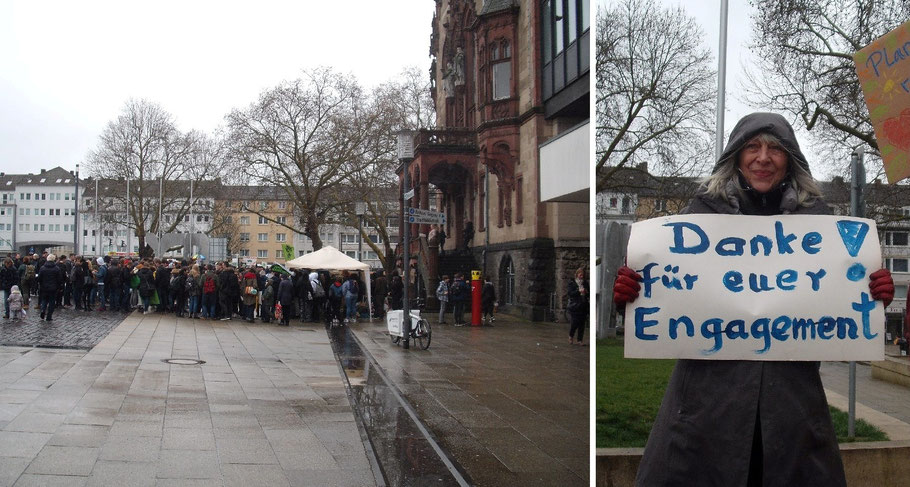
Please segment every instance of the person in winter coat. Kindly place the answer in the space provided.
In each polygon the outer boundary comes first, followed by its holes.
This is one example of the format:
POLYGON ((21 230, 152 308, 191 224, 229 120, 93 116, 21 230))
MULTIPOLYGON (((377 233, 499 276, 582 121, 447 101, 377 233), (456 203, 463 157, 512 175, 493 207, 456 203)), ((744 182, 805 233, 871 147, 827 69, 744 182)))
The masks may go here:
POLYGON ((185 316, 186 308, 188 299, 188 295, 186 287, 186 281, 187 279, 186 270, 182 268, 175 268, 176 274, 173 278, 172 293, 174 301, 174 309, 177 317, 181 317, 185 316))
POLYGON ((260 316, 263 323, 270 323, 272 319, 273 315, 277 286, 273 284, 273 280, 267 280, 261 295, 260 306, 260 316))
POLYGON ((578 268, 575 273, 574 279, 568 282, 568 300, 566 310, 570 319, 569 344, 584 345, 583 341, 585 320, 589 309, 589 286, 585 276, 585 268, 578 268))
POLYGON ((36 285, 35 279, 37 275, 37 269, 35 265, 35 261, 29 256, 25 256, 22 263, 18 269, 20 290, 23 298, 23 305, 26 310, 30 303, 30 296, 36 285))
POLYGON ((401 278, 397 273, 393 273, 389 287, 389 307, 393 310, 400 310, 403 306, 403 283, 401 278))
POLYGON ((39 299, 40 310, 41 308, 40 319, 47 321, 53 321, 53 312, 55 307, 58 290, 62 289, 64 284, 64 278, 61 271, 56 262, 56 256, 53 254, 49 254, 44 264, 38 272, 37 281, 40 290, 39 299))
POLYGON ((465 281, 462 273, 456 273, 455 279, 450 288, 450 299, 453 304, 454 326, 465 326, 464 315, 464 311, 466 304, 470 302, 470 288, 465 281))
POLYGON ((0 271, 0 289, 2 289, 4 296, 4 318, 9 320, 10 314, 8 300, 12 287, 19 284, 19 280, 18 271, 15 267, 12 259, 6 258, 0 271))
POLYGON ((75 256, 74 259, 70 277, 72 292, 72 303, 76 311, 82 309, 82 297, 85 285, 85 276, 81 256, 75 256))
POLYGON ((342 280, 340 276, 336 276, 334 279, 332 284, 329 289, 328 296, 330 313, 327 317, 327 323, 339 322, 342 320, 341 309, 344 294, 342 288, 342 280))
MULTIPOLYGON (((295 297, 293 282, 287 277, 289 276, 282 275, 278 290, 278 302, 281 304, 282 310, 286 309, 290 310, 293 305, 295 297)), ((281 326, 289 326, 289 322, 290 318, 288 313, 282 312, 282 318, 280 322, 281 326)))
POLYGON ((446 306, 450 297, 450 283, 448 275, 443 275, 436 289, 436 296, 440 304, 440 308, 438 318, 438 324, 445 324, 445 318, 446 306))
POLYGON ((216 274, 211 265, 207 265, 204 274, 200 277, 201 299, 202 310, 201 315, 203 320, 212 319, 216 319, 216 306, 218 302, 218 279, 216 274))
POLYGON ((306 310, 310 307, 309 304, 312 299, 312 288, 309 279, 308 273, 302 270, 297 270, 295 273, 294 280, 295 294, 297 298, 297 317, 303 322, 305 321, 306 310))
POLYGON ((235 302, 238 297, 240 292, 238 279, 232 267, 226 266, 218 276, 219 286, 219 300, 221 311, 223 321, 231 320, 235 310, 235 302))
POLYGON ((345 306, 345 323, 355 323, 357 320, 357 302, 359 298, 359 293, 360 287, 356 273, 351 273, 342 286, 342 294, 344 298, 345 306))
POLYGON ((257 297, 259 291, 258 286, 258 279, 254 271, 249 268, 243 275, 243 280, 240 285, 242 294, 242 304, 244 317, 247 322, 253 322, 253 315, 255 308, 257 297))
POLYGON ((319 322, 320 310, 324 310, 325 304, 325 289, 319 277, 318 273, 314 271, 309 273, 309 282, 312 294, 312 298, 309 303, 310 313, 310 322, 319 322))
MULTIPOLYGON (((819 372, 819 362, 723 360, 678 360, 644 451, 635 485, 768 485, 843 486, 847 483, 819 372)), ((789 123, 781 115, 755 112, 738 121, 711 176, 702 184, 685 214, 710 213, 747 215, 830 214, 789 123)), ((614 301, 620 308, 637 298, 641 276, 625 265, 619 269, 614 288, 614 301)), ((894 285, 887 269, 871 273, 870 294, 887 306, 893 297, 894 285)))
POLYGON ((139 281, 138 291, 142 306, 143 314, 148 314, 150 311, 150 303, 151 297, 155 290, 155 285, 154 274, 151 264, 147 263, 145 264, 140 264, 137 273, 139 281))
POLYGON ((189 310, 190 318, 197 319, 199 316, 201 305, 201 298, 202 290, 199 267, 198 265, 194 265, 188 273, 185 287, 186 289, 189 302, 189 310))
POLYGON ((481 295, 481 301, 482 319, 484 326, 492 327, 495 320, 494 314, 494 310, 496 303, 496 298, 495 287, 489 279, 487 279, 482 286, 481 295))
POLYGON ((11 315, 12 321, 20 321, 23 317, 23 296, 20 291, 18 286, 15 285, 11 287, 11 291, 9 296, 7 302, 11 315))

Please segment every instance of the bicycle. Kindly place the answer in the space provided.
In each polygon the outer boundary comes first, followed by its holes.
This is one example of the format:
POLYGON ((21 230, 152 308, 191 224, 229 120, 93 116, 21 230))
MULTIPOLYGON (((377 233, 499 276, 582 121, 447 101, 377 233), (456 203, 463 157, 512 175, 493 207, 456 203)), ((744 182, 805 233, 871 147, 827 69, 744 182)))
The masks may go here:
MULTIPOLYGON (((420 312, 412 309, 410 313, 411 317, 412 325, 409 335, 409 339, 414 341, 417 346, 424 350, 428 349, 431 341, 431 329, 428 321, 420 317, 420 312)), ((399 344, 402 338, 402 324, 399 322, 401 313, 395 314, 391 312, 387 314, 387 320, 391 341, 395 344, 399 344)))

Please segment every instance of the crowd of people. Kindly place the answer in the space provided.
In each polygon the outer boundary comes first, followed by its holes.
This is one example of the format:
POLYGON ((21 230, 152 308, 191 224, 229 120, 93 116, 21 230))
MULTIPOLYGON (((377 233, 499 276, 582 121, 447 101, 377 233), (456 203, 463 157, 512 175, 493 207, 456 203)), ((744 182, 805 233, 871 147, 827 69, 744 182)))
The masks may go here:
MULTIPOLYGON (((172 313, 179 317, 206 320, 255 319, 287 325, 294 318, 304 322, 349 323, 369 314, 365 284, 358 273, 341 272, 336 274, 298 269, 290 271, 256 265, 238 268, 228 262, 208 263, 192 260, 118 258, 107 256, 91 259, 76 255, 9 255, 0 269, 0 288, 3 292, 5 320, 20 319, 29 309, 40 310, 41 320, 53 321, 54 311, 62 307, 80 311, 117 312, 172 313)), ((371 281, 374 308, 373 316, 382 316, 385 305, 400 310, 403 293, 402 279, 395 273, 389 280, 380 271, 371 281)))

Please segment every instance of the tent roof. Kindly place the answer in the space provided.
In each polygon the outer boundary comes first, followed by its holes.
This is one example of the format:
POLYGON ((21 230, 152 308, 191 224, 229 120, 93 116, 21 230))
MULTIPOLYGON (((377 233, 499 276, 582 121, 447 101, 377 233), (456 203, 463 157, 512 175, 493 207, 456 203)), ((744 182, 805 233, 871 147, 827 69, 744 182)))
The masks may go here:
POLYGON ((287 267, 293 269, 310 269, 333 270, 370 270, 370 265, 358 261, 344 254, 335 248, 330 246, 326 246, 319 250, 296 258, 285 263, 287 267))

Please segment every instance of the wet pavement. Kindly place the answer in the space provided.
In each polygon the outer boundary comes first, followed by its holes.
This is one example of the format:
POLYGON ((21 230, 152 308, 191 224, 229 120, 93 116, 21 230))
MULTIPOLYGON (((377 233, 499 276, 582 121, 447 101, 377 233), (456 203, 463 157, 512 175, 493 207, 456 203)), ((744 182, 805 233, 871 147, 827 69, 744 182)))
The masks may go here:
POLYGON ((397 486, 418 486, 427 485, 450 486, 470 486, 470 481, 438 444, 419 419, 413 409, 401 396, 394 384, 389 383, 384 373, 364 351, 348 327, 332 327, 328 331, 335 352, 349 383, 354 407, 387 484, 397 486))
POLYGON ((440 445, 474 485, 589 485, 589 368, 590 358, 589 347, 568 346, 568 324, 534 323, 500 316, 493 328, 438 326, 432 318, 432 342, 429 350, 405 349, 390 342, 384 322, 354 324, 351 328, 367 353, 381 368, 386 379, 394 385, 440 445))
POLYGON ((90 351, 0 346, 0 485, 159 485, 311 486, 316 485, 366 486, 381 483, 373 469, 349 401, 343 377, 322 325, 283 327, 234 321, 207 321, 178 319, 171 315, 129 315, 90 351), (172 358, 204 360, 197 365, 174 365, 163 361, 172 358))
MULTIPOLYGON (((0 320, 0 345, 29 346, 59 348, 72 348, 88 350, 98 343, 128 315, 124 312, 116 312, 82 311, 59 308, 55 309, 52 322, 46 322, 40 319, 40 310, 29 308, 25 318, 20 321, 0 320)), ((33 298, 32 303, 37 302, 37 298, 33 298)))

